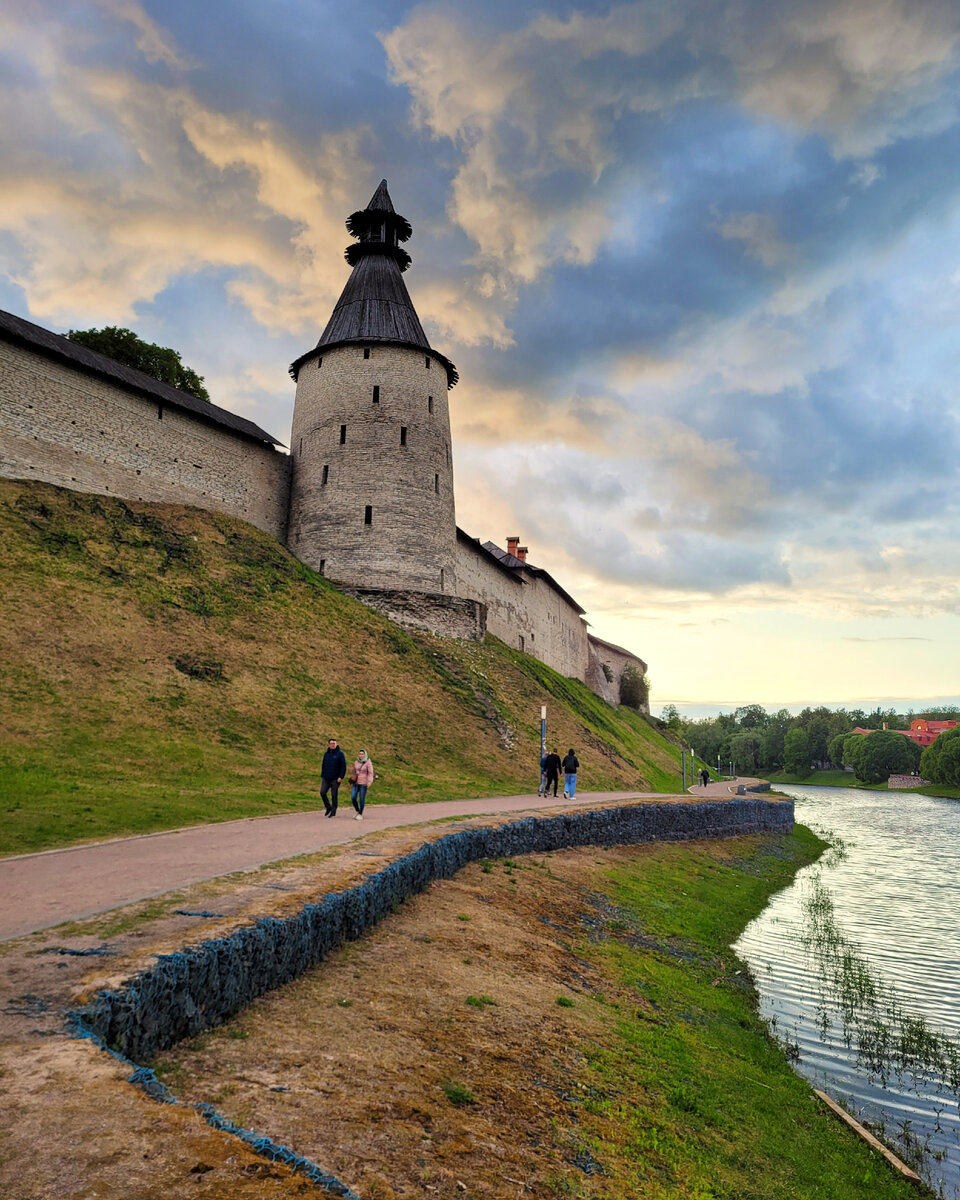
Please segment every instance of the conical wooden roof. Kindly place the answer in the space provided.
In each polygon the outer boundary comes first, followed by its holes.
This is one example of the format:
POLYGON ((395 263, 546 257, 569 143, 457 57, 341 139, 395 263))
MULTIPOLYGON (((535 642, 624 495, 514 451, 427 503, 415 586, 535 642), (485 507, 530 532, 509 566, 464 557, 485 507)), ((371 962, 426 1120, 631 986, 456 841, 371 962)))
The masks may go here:
POLYGON ((346 256, 353 270, 316 347, 292 363, 291 373, 295 379, 302 363, 323 349, 351 343, 393 343, 423 350, 445 367, 449 388, 457 382, 458 374, 453 364, 430 346, 402 277, 411 258, 397 243, 408 239, 412 231, 409 221, 395 212, 387 187, 387 180, 382 180, 366 209, 352 213, 347 222, 348 231, 359 240, 348 248, 346 256))

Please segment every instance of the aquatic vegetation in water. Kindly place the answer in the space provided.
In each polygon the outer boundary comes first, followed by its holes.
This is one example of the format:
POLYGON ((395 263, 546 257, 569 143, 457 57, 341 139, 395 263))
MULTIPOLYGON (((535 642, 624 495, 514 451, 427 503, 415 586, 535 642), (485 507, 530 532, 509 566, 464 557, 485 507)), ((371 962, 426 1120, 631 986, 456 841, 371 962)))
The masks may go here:
POLYGON ((802 945, 814 965, 818 987, 817 1023, 822 1039, 837 1026, 847 1046, 856 1049, 858 1064, 867 1068, 875 1080, 886 1088, 893 1078, 898 1087, 946 1098, 960 1107, 960 1044, 931 1026, 922 1015, 909 1014, 893 989, 886 985, 852 942, 847 939, 836 918, 833 901, 819 870, 808 875, 801 905, 804 919, 802 945))

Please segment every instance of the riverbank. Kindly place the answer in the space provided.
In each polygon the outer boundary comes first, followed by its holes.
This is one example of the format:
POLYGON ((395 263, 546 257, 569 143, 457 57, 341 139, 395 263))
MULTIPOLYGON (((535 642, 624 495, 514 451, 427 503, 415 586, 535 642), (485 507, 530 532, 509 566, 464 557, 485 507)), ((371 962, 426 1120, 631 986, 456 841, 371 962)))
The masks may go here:
MULTIPOLYGON (((793 834, 605 850, 589 849, 474 864, 410 901, 357 943, 345 947, 301 979, 259 1000, 221 1028, 177 1047, 156 1061, 157 1072, 183 1099, 211 1101, 232 1120, 296 1148, 365 1196, 504 1196, 504 1180, 520 1194, 593 1197, 700 1198, 748 1194, 755 1199, 823 1196, 825 1179, 835 1199, 912 1197, 915 1192, 820 1104, 758 1018, 754 988, 729 946, 748 922, 824 845, 805 828, 793 834)), ((216 1163, 216 1175, 227 1183, 228 1164, 216 1163)))
MULTIPOLYGON (((784 784, 853 788, 876 791, 888 791, 887 783, 873 784, 860 783, 850 772, 839 770, 815 770, 804 775, 781 772, 767 777, 773 787, 784 784)), ((938 798, 960 799, 960 787, 953 787, 942 785, 929 784, 922 787, 905 789, 901 788, 893 789, 899 791, 908 791, 938 798)))

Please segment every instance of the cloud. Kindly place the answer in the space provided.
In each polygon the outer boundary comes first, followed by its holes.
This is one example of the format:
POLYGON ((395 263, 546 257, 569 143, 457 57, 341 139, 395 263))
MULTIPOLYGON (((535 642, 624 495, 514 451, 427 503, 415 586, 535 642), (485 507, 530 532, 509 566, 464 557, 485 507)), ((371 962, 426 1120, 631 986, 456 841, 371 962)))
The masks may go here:
POLYGON ((766 267, 777 267, 794 260, 796 254, 780 237, 772 216, 758 213, 731 213, 717 224, 717 228, 724 238, 742 242, 747 253, 759 260, 766 267))
POLYGON ((906 636, 904 637, 876 637, 872 638, 856 637, 844 637, 840 640, 847 642, 862 643, 897 642, 932 642, 935 640, 930 638, 917 636, 906 636))
MULTIPOLYGON (((178 71, 172 82, 145 80, 131 71, 74 63, 67 29, 56 40, 34 43, 32 65, 42 81, 48 110, 46 129, 47 153, 39 155, 29 136, 17 142, 18 116, 37 104, 37 89, 14 85, 6 89, 5 187, 0 195, 0 228, 17 237, 19 255, 13 278, 25 291, 32 315, 61 324, 132 320, 138 304, 151 301, 179 275, 221 269, 230 272, 226 290, 269 330, 308 330, 321 324, 343 284, 342 264, 333 248, 345 240, 342 222, 356 196, 358 181, 372 176, 361 151, 363 128, 320 134, 312 145, 300 144, 275 122, 211 110, 199 100, 178 71), (82 161, 70 161, 81 138, 86 152, 82 161)), ((116 37, 132 24, 142 53, 150 60, 181 69, 186 61, 137 5, 104 4, 105 17, 117 19, 116 37)))

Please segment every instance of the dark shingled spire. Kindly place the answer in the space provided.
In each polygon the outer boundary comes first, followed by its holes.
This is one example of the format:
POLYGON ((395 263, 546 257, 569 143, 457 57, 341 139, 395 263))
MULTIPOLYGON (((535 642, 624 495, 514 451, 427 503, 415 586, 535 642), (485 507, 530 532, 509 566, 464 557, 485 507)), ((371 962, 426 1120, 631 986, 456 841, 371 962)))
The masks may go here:
POLYGON ((458 374, 453 364, 430 347, 401 275, 411 263, 410 255, 398 244, 409 239, 413 230, 407 219, 395 212, 387 187, 387 181, 382 179, 366 209, 353 212, 346 222, 347 229, 358 241, 347 248, 344 256, 354 269, 314 350, 300 357, 291 365, 291 373, 295 379, 301 365, 319 349, 351 343, 389 342, 424 350, 445 367, 449 388, 457 382, 458 374))
POLYGON ((378 186, 373 196, 367 206, 367 210, 381 211, 393 214, 395 211, 391 201, 387 187, 387 182, 384 178, 378 186))

